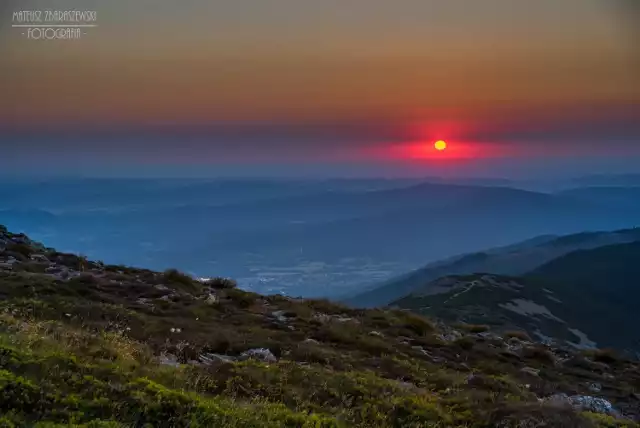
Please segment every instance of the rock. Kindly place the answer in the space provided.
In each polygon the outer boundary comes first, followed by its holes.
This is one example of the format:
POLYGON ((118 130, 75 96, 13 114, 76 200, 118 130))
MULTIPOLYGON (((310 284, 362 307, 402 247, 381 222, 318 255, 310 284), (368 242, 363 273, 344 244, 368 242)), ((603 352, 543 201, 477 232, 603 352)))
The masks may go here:
POLYGON ((49 263, 49 261, 46 256, 45 256, 41 254, 32 254, 30 257, 31 260, 37 262, 49 263))
POLYGON ((369 332, 369 334, 370 336, 381 337, 381 338, 385 336, 381 333, 377 331, 373 331, 369 332))
POLYGON ((210 365, 216 362, 227 363, 233 363, 237 361, 237 357, 231 356, 212 353, 207 353, 199 355, 198 359, 202 364, 206 365, 210 365))
POLYGON ((303 343, 314 344, 316 345, 320 343, 316 340, 311 338, 308 338, 304 340, 303 343))
POLYGON ((456 330, 452 330, 452 331, 438 335, 439 339, 445 342, 453 342, 461 338, 462 334, 456 330))
POLYGON ((215 304, 219 302, 219 298, 214 294, 209 294, 205 299, 205 303, 210 304, 215 304))
POLYGON ((285 311, 281 310, 279 310, 271 313, 272 317, 273 317, 278 321, 284 323, 285 323, 288 321, 288 317, 285 316, 285 311))
POLYGON ((159 363, 165 365, 167 365, 175 367, 179 367, 179 365, 178 360, 176 356, 172 354, 161 354, 159 358, 159 363))
POLYGON ((263 348, 254 348, 256 349, 251 349, 244 352, 240 355, 239 360, 244 361, 250 359, 255 359, 260 361, 274 363, 272 362, 277 362, 277 359, 269 349, 263 348))
POLYGON ((599 383, 595 382, 590 384, 589 385, 589 391, 592 392, 597 393, 601 391, 602 389, 602 385, 599 383))
POLYGON ((590 396, 577 395, 570 397, 571 402, 574 408, 581 411, 589 411, 597 413, 611 414, 615 414, 617 413, 610 402, 604 399, 590 396))
POLYGON ((504 339, 500 336, 492 332, 481 332, 474 335, 475 337, 484 339, 489 340, 502 340, 504 339))
POLYGON ((561 405, 569 405, 578 411, 588 411, 616 416, 620 414, 615 410, 610 402, 601 398, 590 396, 579 395, 569 396, 564 393, 559 393, 544 399, 544 401, 561 405))
POLYGON ((156 284, 154 287, 158 290, 165 291, 169 289, 169 288, 162 284, 156 284))
POLYGON ((323 323, 327 322, 331 320, 331 318, 329 315, 321 313, 316 313, 313 315, 313 319, 323 323))
POLYGON ((539 373, 540 371, 539 369, 535 369, 531 367, 525 367, 521 369, 520 368, 520 372, 524 374, 527 374, 532 376, 539 377, 539 373))
POLYGON ((418 387, 414 384, 410 382, 403 381, 399 381, 398 384, 398 386, 406 390, 416 390, 417 388, 418 387))
POLYGON ((510 340, 504 344, 506 345, 507 351, 516 355, 519 355, 519 352, 522 351, 523 347, 523 343, 516 339, 515 341, 510 340))

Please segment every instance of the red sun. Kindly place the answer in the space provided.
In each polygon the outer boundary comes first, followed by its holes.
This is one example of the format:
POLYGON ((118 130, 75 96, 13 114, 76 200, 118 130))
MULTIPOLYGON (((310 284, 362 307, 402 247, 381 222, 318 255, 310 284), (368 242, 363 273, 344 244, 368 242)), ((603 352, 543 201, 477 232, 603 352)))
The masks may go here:
POLYGON ((438 151, 443 151, 447 149, 447 143, 443 140, 439 140, 434 143, 434 148, 438 151))

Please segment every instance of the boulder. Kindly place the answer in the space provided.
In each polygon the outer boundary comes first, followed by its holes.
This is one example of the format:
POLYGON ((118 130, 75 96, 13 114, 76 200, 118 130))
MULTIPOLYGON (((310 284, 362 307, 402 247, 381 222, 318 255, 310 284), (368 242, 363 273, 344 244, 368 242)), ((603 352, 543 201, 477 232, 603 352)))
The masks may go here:
POLYGON ((210 365, 216 362, 225 363, 232 363, 237 361, 237 357, 224 355, 220 354, 210 353, 201 354, 198 358, 199 362, 205 365, 210 365))
POLYGON ((618 416, 619 414, 608 400, 601 398, 591 396, 579 395, 569 396, 563 392, 549 397, 543 400, 552 403, 562 405, 568 405, 579 411, 589 411, 591 412, 618 416))
POLYGON ((244 361, 249 359, 253 359, 261 361, 270 363, 277 362, 277 359, 269 349, 263 348, 255 348, 246 351, 241 354, 239 358, 240 361, 244 361))
POLYGON ((615 414, 617 413, 610 402, 604 399, 591 396, 578 395, 570 397, 573 407, 581 411, 589 411, 597 413, 611 414, 615 414))
POLYGON ((42 254, 32 254, 30 257, 31 260, 36 262, 49 263, 49 261, 46 256, 45 256, 42 254))
POLYGON ((539 369, 535 369, 531 367, 523 367, 520 371, 521 373, 526 374, 537 377, 539 377, 539 373, 540 371, 539 369))
POLYGON ((271 313, 272 317, 273 317, 278 321, 284 323, 288 321, 288 318, 284 315, 285 313, 285 311, 279 310, 271 313))
POLYGON ((599 383, 596 382, 589 384, 589 391, 596 393, 600 392, 602 389, 602 385, 599 383))

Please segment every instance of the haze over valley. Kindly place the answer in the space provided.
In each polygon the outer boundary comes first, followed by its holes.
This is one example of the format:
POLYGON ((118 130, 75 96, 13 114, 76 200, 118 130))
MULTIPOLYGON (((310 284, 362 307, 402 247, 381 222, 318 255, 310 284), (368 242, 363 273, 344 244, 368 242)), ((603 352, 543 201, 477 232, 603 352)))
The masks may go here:
POLYGON ((59 248, 116 264, 127 263, 162 270, 173 266, 197 277, 226 276, 236 278, 242 288, 263 293, 280 293, 295 296, 343 298, 433 262, 464 254, 512 244, 542 235, 558 235, 589 231, 622 229, 636 226, 640 217, 639 186, 612 186, 602 178, 591 177, 584 186, 572 181, 560 182, 553 191, 535 189, 535 183, 503 180, 451 179, 95 179, 7 180, 0 183, 0 222, 59 248))

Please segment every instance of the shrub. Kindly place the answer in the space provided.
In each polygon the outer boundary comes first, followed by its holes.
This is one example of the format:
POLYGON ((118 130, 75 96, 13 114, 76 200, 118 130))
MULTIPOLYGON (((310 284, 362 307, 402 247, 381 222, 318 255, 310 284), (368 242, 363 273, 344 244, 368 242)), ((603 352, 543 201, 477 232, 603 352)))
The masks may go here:
POLYGON ((48 257, 53 261, 57 263, 65 266, 72 269, 80 270, 82 266, 81 258, 73 254, 54 252, 48 257))
POLYGON ((475 342, 472 338, 468 337, 463 337, 454 341, 453 344, 458 347, 464 350, 470 350, 475 346, 475 342))
POLYGON ((422 336, 435 330, 434 326, 427 318, 413 313, 400 311, 395 311, 395 315, 396 315, 399 323, 413 333, 417 335, 422 336))
POLYGON ((314 333, 314 338, 322 342, 329 342, 341 344, 349 344, 354 342, 358 333, 354 328, 345 323, 325 323, 314 333))
POLYGON ((221 277, 217 277, 209 279, 206 283, 214 289, 233 289, 237 287, 237 282, 233 279, 221 277))
POLYGON ((530 336, 524 331, 508 331, 504 333, 504 337, 507 338, 515 338, 524 341, 532 341, 530 336))
POLYGON ((593 360, 594 361, 609 364, 615 363, 619 358, 614 350, 610 349, 599 349, 588 352, 593 360))
POLYGON ((24 262, 14 266, 13 270, 16 271, 21 271, 35 273, 44 273, 47 266, 43 264, 32 262, 24 262))
POLYGON ((254 293, 248 292, 238 289, 228 289, 226 293, 226 297, 230 299, 235 303, 241 308, 247 308, 253 305, 258 299, 258 295, 254 293))
POLYGON ((599 428, 636 428, 637 426, 635 423, 629 420, 616 418, 612 416, 590 412, 583 412, 582 416, 586 418, 595 424, 599 428))
POLYGON ((309 307, 314 310, 319 312, 324 313, 331 315, 345 314, 349 315, 354 311, 346 306, 336 302, 331 301, 327 299, 310 299, 306 301, 306 302, 309 307))
POLYGON ((592 428, 593 424, 585 418, 577 414, 569 407, 531 403, 506 403, 490 414, 490 426, 497 426, 505 428, 536 427, 563 428, 592 428))
POLYGON ((8 246, 7 245, 7 250, 10 251, 20 254, 28 259, 33 252, 33 249, 28 245, 20 243, 13 243, 8 246))
POLYGON ((468 324, 463 323, 461 324, 456 325, 457 327, 470 333, 481 333, 486 332, 490 330, 490 327, 486 325, 468 324))
POLYGON ((164 271, 164 279, 169 282, 178 283, 186 285, 191 285, 193 279, 189 276, 181 272, 176 269, 168 269, 164 271))
POLYGON ((95 285, 99 283, 99 280, 94 275, 88 274, 83 273, 69 281, 75 283, 82 285, 95 285))
POLYGON ((523 358, 528 359, 536 360, 543 363, 555 364, 556 359, 553 353, 548 349, 541 345, 529 347, 523 349, 522 354, 523 358))
POLYGON ((201 291, 202 285, 189 276, 181 272, 176 269, 169 269, 164 271, 163 276, 165 282, 179 289, 183 289, 185 291, 195 293, 201 291))

